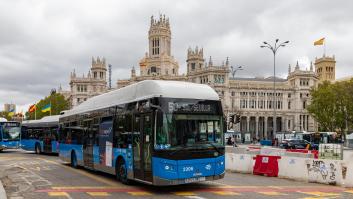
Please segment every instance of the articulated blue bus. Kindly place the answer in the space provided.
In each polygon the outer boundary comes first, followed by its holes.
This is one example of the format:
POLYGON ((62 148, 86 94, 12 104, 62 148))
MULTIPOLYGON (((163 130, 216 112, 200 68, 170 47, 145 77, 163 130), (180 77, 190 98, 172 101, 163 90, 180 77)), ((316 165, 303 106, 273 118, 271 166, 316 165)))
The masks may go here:
POLYGON ((19 148, 20 144, 21 134, 21 129, 20 124, 19 122, 9 121, 3 118, 0 118, 0 151, 11 148, 19 148))
POLYGON ((219 179, 225 176, 224 121, 222 107, 217 93, 210 86, 185 82, 146 80, 108 93, 91 98, 60 116, 60 134, 59 155, 62 160, 70 162, 72 167, 80 166, 113 174, 123 183, 127 184, 132 180, 159 186, 180 184, 219 179))
POLYGON ((59 145, 58 139, 59 137, 59 133, 58 129, 59 125, 59 115, 52 116, 46 116, 39 120, 30 120, 22 122, 21 137, 21 145, 22 149, 29 151, 35 151, 35 153, 39 154, 43 152, 46 153, 58 153, 59 145))

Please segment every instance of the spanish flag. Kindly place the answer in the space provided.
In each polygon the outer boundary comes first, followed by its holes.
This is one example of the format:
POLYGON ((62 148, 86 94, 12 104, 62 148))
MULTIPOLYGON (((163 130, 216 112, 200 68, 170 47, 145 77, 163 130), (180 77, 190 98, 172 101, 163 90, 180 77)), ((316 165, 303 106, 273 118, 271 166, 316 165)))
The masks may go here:
POLYGON ((41 111, 44 112, 52 111, 51 110, 51 104, 48 104, 44 106, 41 111))
POLYGON ((36 109, 36 104, 34 104, 29 107, 29 111, 27 111, 31 113, 34 112, 36 109))
POLYGON ((323 38, 320 39, 314 42, 314 46, 321 45, 323 45, 325 40, 324 36, 323 38))

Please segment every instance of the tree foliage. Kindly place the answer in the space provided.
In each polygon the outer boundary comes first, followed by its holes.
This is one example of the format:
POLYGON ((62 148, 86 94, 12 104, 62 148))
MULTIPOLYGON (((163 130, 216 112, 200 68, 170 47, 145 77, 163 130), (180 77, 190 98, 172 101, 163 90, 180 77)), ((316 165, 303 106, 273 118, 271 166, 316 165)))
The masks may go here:
POLYGON ((353 79, 349 81, 331 83, 326 81, 320 84, 317 88, 313 88, 311 91, 311 96, 312 98, 311 103, 308 107, 309 113, 319 122, 319 131, 336 131, 343 132, 347 129, 345 128, 352 129, 353 121, 353 79))
POLYGON ((3 111, 0 112, 0 117, 7 119, 9 122, 11 119, 11 115, 10 117, 9 112, 3 111))
POLYGON ((30 120, 34 120, 36 116, 36 119, 40 119, 45 116, 53 115, 57 115, 60 114, 61 111, 66 110, 69 108, 69 101, 65 99, 63 95, 55 92, 51 92, 51 94, 43 99, 40 100, 36 105, 36 112, 31 112, 33 113, 26 112, 26 118, 30 120), (47 104, 51 104, 51 114, 48 110, 48 112, 43 112, 40 110, 42 110, 44 106, 49 105, 47 104))

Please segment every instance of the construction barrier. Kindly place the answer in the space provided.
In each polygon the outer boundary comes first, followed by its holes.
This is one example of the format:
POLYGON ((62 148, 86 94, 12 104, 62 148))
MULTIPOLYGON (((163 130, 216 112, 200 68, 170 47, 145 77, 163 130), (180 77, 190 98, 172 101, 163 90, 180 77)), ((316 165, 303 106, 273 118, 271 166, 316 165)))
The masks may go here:
POLYGON ((308 179, 309 182, 314 182, 327 184, 334 185, 340 185, 344 184, 343 180, 342 171, 342 161, 338 160, 315 159, 314 159, 307 159, 306 162, 307 163, 308 179))
POLYGON ((277 176, 281 178, 284 178, 309 182, 321 183, 325 184, 336 185, 353 188, 353 152, 346 152, 344 160, 315 159, 314 156, 318 151, 302 150, 288 150, 269 148, 265 147, 260 150, 254 151, 256 147, 250 147, 250 149, 231 148, 227 149, 226 158, 226 169, 229 171, 244 173, 252 173, 256 175, 277 176))
POLYGON ((319 154, 318 150, 314 150, 300 149, 286 149, 287 152, 291 152, 302 153, 313 154, 315 159, 318 159, 319 155, 319 154))
POLYGON ((226 169, 231 171, 243 173, 252 173, 253 169, 254 161, 252 157, 254 156, 250 154, 226 154, 226 169))
POLYGON ((308 172, 306 172, 307 163, 306 162, 307 158, 298 157, 294 157, 282 156, 278 161, 279 170, 278 177, 283 178, 298 180, 307 181, 308 179, 308 172))
POLYGON ((279 170, 278 165, 278 159, 282 158, 279 156, 260 155, 257 155, 254 159, 256 160, 255 163, 253 170, 253 174, 258 175, 265 175, 269 177, 277 177, 278 175, 279 170))

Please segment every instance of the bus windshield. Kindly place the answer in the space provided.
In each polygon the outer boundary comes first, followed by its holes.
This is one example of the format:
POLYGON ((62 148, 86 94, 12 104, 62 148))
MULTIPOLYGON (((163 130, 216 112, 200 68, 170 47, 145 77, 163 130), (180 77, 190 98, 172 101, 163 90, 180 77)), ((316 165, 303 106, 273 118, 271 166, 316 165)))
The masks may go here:
POLYGON ((3 140, 6 141, 13 141, 20 140, 20 138, 21 128, 19 127, 12 127, 6 126, 4 127, 3 136, 3 140))
POLYGON ((223 145, 222 116, 216 115, 204 115, 182 114, 163 114, 163 123, 162 127, 157 130, 157 140, 156 144, 157 148, 166 149, 170 148, 191 147, 209 147, 210 143, 212 145, 221 146, 223 145))

